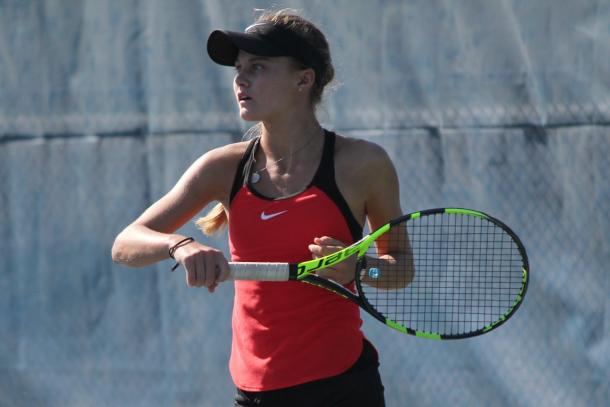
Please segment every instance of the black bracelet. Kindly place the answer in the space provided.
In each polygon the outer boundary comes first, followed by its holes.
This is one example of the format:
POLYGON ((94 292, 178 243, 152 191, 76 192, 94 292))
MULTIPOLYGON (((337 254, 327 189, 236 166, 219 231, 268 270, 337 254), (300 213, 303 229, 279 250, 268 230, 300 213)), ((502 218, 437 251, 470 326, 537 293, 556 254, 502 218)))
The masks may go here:
MULTIPOLYGON (((175 260, 174 255, 175 251, 179 248, 194 241, 194 237, 188 237, 178 242, 169 249, 169 257, 175 260)), ((171 270, 172 272, 176 270, 179 266, 181 264, 177 262, 172 268, 171 270)))

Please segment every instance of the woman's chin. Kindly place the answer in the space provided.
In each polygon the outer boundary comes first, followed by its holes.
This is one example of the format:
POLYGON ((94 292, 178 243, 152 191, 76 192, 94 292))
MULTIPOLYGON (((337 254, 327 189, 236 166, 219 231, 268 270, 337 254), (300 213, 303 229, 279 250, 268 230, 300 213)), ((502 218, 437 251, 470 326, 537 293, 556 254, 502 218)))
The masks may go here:
POLYGON ((244 109, 240 109, 239 115, 240 113, 240 118, 245 121, 260 121, 260 118, 256 115, 244 109))

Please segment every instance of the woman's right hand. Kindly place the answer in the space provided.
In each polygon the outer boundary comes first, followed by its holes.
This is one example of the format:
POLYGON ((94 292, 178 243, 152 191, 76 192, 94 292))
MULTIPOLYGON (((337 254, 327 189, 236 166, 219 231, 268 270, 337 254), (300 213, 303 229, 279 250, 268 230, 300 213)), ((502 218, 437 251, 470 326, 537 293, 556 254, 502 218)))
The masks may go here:
POLYGON ((214 292, 219 283, 227 280, 230 274, 229 265, 222 251, 203 245, 196 241, 193 241, 176 249, 173 253, 175 260, 185 268, 186 276, 186 282, 189 287, 206 287, 210 293, 214 292))

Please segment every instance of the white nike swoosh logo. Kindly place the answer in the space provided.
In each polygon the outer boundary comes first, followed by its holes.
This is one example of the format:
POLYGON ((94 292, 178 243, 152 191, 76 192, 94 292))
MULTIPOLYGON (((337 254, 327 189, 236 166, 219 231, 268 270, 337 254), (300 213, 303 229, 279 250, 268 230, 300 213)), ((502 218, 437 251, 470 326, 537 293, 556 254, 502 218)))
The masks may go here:
POLYGON ((267 214, 263 211, 260 216, 261 220, 263 220, 263 221, 271 219, 287 212, 287 210, 284 210, 284 211, 273 213, 267 214))

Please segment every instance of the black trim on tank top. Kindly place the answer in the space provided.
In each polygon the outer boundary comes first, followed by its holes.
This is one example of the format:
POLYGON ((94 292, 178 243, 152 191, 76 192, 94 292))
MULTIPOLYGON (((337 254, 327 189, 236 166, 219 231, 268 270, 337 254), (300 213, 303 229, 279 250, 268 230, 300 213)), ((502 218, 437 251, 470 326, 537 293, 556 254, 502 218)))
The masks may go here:
POLYGON ((318 187, 322 191, 331 199, 343 215, 346 221, 354 242, 362 239, 363 228, 356 219, 351 210, 347 202, 341 193, 336 183, 334 160, 336 133, 324 130, 325 136, 322 156, 318 167, 310 183, 302 190, 290 195, 275 198, 266 196, 254 188, 250 181, 250 177, 255 155, 259 145, 260 140, 259 136, 252 140, 240 162, 235 175, 230 197, 230 203, 244 185, 253 195, 265 200, 274 201, 288 199, 298 195, 304 192, 312 186, 318 187))
POLYGON ((354 242, 362 238, 363 228, 356 219, 343 195, 340 191, 336 182, 334 161, 336 134, 325 130, 325 142, 322 159, 319 167, 313 179, 312 184, 316 186, 324 192, 337 206, 342 213, 349 227, 354 242))
POLYGON ((242 187, 246 185, 245 180, 248 179, 246 175, 250 173, 251 167, 253 164, 253 157, 259 142, 259 136, 250 141, 245 152, 240 161, 237 168, 232 187, 230 195, 230 204, 233 200, 233 199, 242 187))

